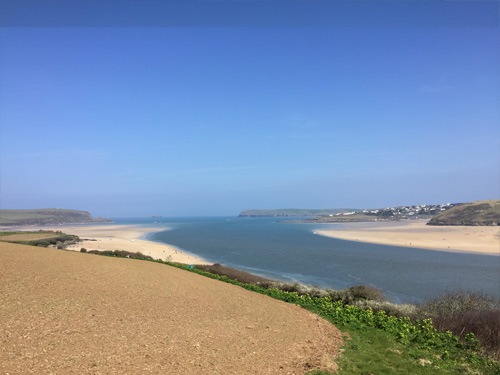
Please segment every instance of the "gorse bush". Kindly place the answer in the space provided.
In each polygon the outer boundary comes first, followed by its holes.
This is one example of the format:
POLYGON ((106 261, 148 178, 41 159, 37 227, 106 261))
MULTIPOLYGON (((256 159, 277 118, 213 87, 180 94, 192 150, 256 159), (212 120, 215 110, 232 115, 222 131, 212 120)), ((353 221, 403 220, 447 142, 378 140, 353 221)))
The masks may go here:
POLYGON ((396 304, 386 301, 383 302, 370 300, 364 300, 360 301, 354 302, 354 305, 366 309, 370 308, 375 314, 379 311, 383 311, 389 316, 404 317, 408 317, 413 320, 415 320, 416 313, 417 309, 415 305, 409 304, 396 304))
POLYGON ((309 295, 313 297, 324 297, 328 295, 328 291, 319 287, 309 286, 297 282, 293 283, 290 283, 270 280, 266 282, 261 282, 256 285, 266 289, 276 289, 281 290, 287 292, 293 292, 299 295, 309 295))
POLYGON ((349 304, 353 304, 359 301, 370 301, 383 302, 387 301, 387 299, 381 290, 370 286, 362 285, 360 286, 354 286, 349 288, 345 290, 328 290, 328 294, 332 299, 334 301, 340 301, 345 305, 349 304))
POLYGON ((384 294, 383 291, 374 287, 363 285, 359 286, 354 286, 347 289, 348 293, 353 297, 354 301, 367 300, 379 302, 385 302, 387 299, 384 294))
POLYGON ((429 317, 448 316, 460 314, 467 312, 475 311, 496 309, 500 307, 499 301, 492 297, 479 292, 471 292, 457 291, 432 298, 426 299, 421 303, 417 305, 420 315, 426 315, 429 317))
POLYGON ((353 304, 359 301, 367 301, 386 302, 387 299, 382 290, 369 286, 364 285, 351 287, 345 290, 337 290, 325 289, 315 286, 309 286, 297 282, 293 283, 277 281, 257 276, 234 268, 226 267, 217 263, 212 265, 197 265, 195 268, 221 276, 225 276, 230 279, 245 283, 252 284, 267 289, 277 289, 283 291, 296 293, 299 295, 308 295, 312 297, 325 297, 330 296, 333 301, 340 301, 344 304, 353 304))
POLYGON ((264 283, 268 283, 272 282, 272 280, 265 278, 246 272, 233 268, 223 266, 220 264, 216 263, 211 265, 197 265, 196 268, 205 271, 222 276, 226 276, 231 279, 236 280, 243 283, 254 284, 264 283))

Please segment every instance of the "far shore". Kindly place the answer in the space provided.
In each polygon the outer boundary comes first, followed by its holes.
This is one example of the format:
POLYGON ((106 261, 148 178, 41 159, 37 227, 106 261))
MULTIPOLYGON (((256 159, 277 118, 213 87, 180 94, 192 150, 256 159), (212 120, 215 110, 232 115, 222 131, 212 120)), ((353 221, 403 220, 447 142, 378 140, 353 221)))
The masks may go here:
POLYGON ((427 220, 414 220, 395 223, 351 223, 343 225, 340 229, 316 230, 316 234, 338 239, 396 246, 420 248, 426 249, 452 251, 482 254, 500 255, 500 228, 496 226, 426 226, 427 220))
POLYGON ((144 239, 147 234, 165 230, 168 228, 152 227, 143 227, 135 225, 120 225, 114 224, 108 225, 84 224, 86 225, 56 226, 32 226, 12 227, 6 230, 32 231, 45 230, 60 231, 64 233, 78 236, 81 240, 81 242, 68 246, 66 250, 79 251, 84 248, 88 251, 93 250, 104 251, 123 250, 131 252, 139 252, 157 259, 173 262, 187 264, 209 264, 211 263, 201 258, 182 251, 172 246, 144 239))

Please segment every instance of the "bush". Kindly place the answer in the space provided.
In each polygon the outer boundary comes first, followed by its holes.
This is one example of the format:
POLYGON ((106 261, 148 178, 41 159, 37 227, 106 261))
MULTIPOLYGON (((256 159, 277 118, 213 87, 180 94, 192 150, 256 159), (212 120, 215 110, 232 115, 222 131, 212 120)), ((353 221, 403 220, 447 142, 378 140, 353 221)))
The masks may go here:
POLYGON ((87 253, 87 249, 86 248, 82 248, 81 247, 80 252, 85 253, 87 253))
POLYGON ((354 286, 349 288, 345 290, 329 290, 328 292, 333 301, 341 301, 344 305, 351 304, 355 304, 359 301, 367 301, 386 302, 387 299, 381 290, 370 286, 362 285, 360 286, 354 286))
POLYGON ((384 302, 375 301, 367 300, 361 300, 354 303, 355 306, 358 306, 366 309, 369 308, 375 313, 380 311, 384 311, 388 316, 393 316, 402 318, 404 317, 408 317, 412 319, 416 316, 416 306, 411 304, 404 304, 400 305, 391 303, 386 301, 384 302))
POLYGON ((292 293, 296 293, 300 296, 304 295, 308 295, 311 297, 325 297, 329 295, 328 291, 322 288, 315 286, 308 286, 297 282, 293 283, 282 282, 278 281, 269 280, 265 282, 259 282, 257 285, 263 288, 268 289, 277 289, 281 291, 292 293))
POLYGON ((19 241, 15 241, 15 243, 19 243, 28 245, 33 246, 48 247, 52 245, 57 248, 63 249, 67 245, 75 243, 80 239, 74 235, 59 235, 54 237, 39 240, 19 241))
POLYGON ((450 331, 461 339, 464 339, 469 333, 473 332, 481 344, 481 347, 496 359, 500 359, 500 305, 498 300, 492 297, 479 292, 460 292, 449 293, 431 299, 425 300, 417 306, 416 317, 419 319, 432 318, 433 324, 436 329, 443 332, 450 331))
POLYGON ((500 308, 499 301, 492 297, 479 292, 472 292, 456 291, 458 292, 448 293, 429 299, 424 300, 421 304, 418 304, 419 313, 428 317, 434 318, 435 317, 462 314, 466 312, 500 308))
POLYGON ((155 260, 150 256, 148 256, 143 254, 139 252, 132 253, 132 252, 121 250, 105 250, 101 251, 97 250, 89 250, 88 253, 100 255, 107 255, 117 257, 128 257, 138 259, 151 260, 155 260))
POLYGON ((216 263, 212 265, 197 265, 196 268, 210 273, 222 276, 226 276, 231 279, 244 283, 256 285, 260 283, 272 282, 273 281, 256 275, 233 268, 223 266, 220 264, 216 263))
POLYGON ((360 286, 355 286, 348 288, 348 291, 352 297, 355 301, 366 300, 381 302, 388 301, 384 294, 382 290, 370 286, 362 285, 360 286))

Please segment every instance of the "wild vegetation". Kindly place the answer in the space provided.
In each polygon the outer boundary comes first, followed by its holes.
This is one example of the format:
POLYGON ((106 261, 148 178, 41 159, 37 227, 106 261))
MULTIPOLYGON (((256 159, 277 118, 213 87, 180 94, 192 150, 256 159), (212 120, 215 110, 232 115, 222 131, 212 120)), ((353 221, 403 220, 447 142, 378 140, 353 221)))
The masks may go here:
POLYGON ((382 290, 367 285, 354 286, 344 290, 334 290, 308 286, 298 283, 289 283, 266 279, 235 269, 216 264, 211 266, 196 266, 196 268, 243 283, 252 284, 267 289, 277 289, 285 292, 294 293, 300 296, 308 295, 313 298, 329 298, 334 302, 341 302, 343 306, 350 305, 371 311, 376 314, 381 311, 387 315, 402 318, 408 317, 412 322, 432 319, 434 327, 440 332, 450 331, 462 340, 468 333, 474 333, 479 341, 483 351, 493 358, 500 360, 500 302, 496 299, 479 292, 473 292, 457 291, 425 300, 418 304, 396 304, 389 302, 382 290))
POLYGON ((150 256, 145 255, 139 252, 131 252, 123 250, 101 250, 103 251, 95 250, 88 250, 84 248, 81 248, 80 252, 84 253, 88 253, 92 254, 110 256, 119 257, 123 257, 136 259, 147 260, 154 260, 154 258, 150 256))
POLYGON ((34 246, 47 247, 51 246, 61 248, 71 243, 75 243, 79 240, 78 236, 65 234, 61 232, 47 231, 40 231, 36 232, 0 232, 0 241, 34 246))
POLYGON ((273 280, 265 278, 246 272, 233 268, 223 266, 217 263, 209 265, 195 265, 196 268, 216 275, 225 276, 233 280, 236 280, 242 283, 249 284, 259 285, 263 285, 267 283, 272 283, 273 280))

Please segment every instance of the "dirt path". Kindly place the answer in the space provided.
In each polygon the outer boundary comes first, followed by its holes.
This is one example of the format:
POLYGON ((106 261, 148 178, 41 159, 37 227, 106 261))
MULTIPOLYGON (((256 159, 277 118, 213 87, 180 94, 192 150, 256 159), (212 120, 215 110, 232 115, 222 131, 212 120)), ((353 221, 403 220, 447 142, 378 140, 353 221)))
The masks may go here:
POLYGON ((333 360, 338 354, 342 341, 340 332, 332 325, 303 309, 230 285, 160 264, 127 259, 109 258, 87 254, 4 243, 0 243, 0 374, 244 374, 302 374, 311 369, 335 369, 333 360))

